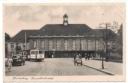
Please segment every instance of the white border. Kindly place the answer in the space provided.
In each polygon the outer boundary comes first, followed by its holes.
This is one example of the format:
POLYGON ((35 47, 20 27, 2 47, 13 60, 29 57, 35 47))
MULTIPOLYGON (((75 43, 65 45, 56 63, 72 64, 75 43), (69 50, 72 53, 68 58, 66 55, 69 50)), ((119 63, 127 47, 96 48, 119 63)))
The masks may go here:
MULTIPOLYGON (((4 35, 3 34, 3 18, 2 15, 3 17, 2 7, 3 3, 84 3, 82 2, 87 3, 95 3, 96 2, 101 3, 105 2, 110 3, 114 2, 113 3, 119 2, 123 2, 126 0, 101 0, 103 1, 99 0, 69 0, 71 1, 67 0, 48 0, 50 1, 46 0, 3 0, 5 1, 0 1, 0 39, 1 37, 0 44, 0 50, 1 48, 0 57, 1 55, 0 60, 0 68, 1 66, 0 71, 0 83, 4 82, 3 81, 3 71, 4 73, 3 68, 3 60, 4 54, 3 47, 4 41, 2 40, 4 35)), ((127 66, 128 60, 128 56, 127 52, 128 54, 127 48, 128 50, 127 46, 128 48, 128 42, 127 44, 128 40, 128 37, 127 39, 128 32, 127 34, 128 30, 127 28, 128 26, 128 22, 127 24, 128 20, 128 14, 127 16, 128 12, 126 12, 126 29, 124 29, 124 33, 125 31, 126 33, 124 37, 124 43, 125 41, 124 47, 125 45, 124 49, 125 47, 124 51, 126 52, 126 58, 125 56, 126 60, 125 58, 126 62, 125 60, 126 64, 126 70, 125 68, 126 72, 126 78, 128 74, 127 68, 128 70, 128 64, 127 66)), ((128 4, 126 1, 126 5, 127 7, 126 8, 128 9, 128 4)), ((126 83, 128 82, 128 79, 126 79, 126 83)), ((123 82, 119 82, 117 83, 121 83, 123 82)))
POLYGON ((126 24, 126 29, 125 33, 126 31, 125 41, 125 45, 126 49, 125 47, 126 56, 126 60, 125 58, 126 62, 125 60, 126 64, 126 83, 128 82, 128 78, 127 80, 128 74, 128 49, 127 51, 128 47, 128 37, 127 39, 128 31, 128 14, 127 16, 128 12, 127 10, 128 8, 128 3, 126 1, 126 22, 125 20, 126 24))
POLYGON ((3 30, 2 26, 3 28, 2 23, 3 23, 2 20, 3 22, 2 17, 3 16, 2 13, 3 13, 2 10, 2 4, 0 0, 0 13, 1 11, 0 16, 0 39, 1 37, 0 42, 0 51, 1 49, 0 56, 0 82, 2 83, 3 81, 3 52, 4 54, 3 49, 3 30))
POLYGON ((101 3, 106 2, 104 3, 108 2, 106 3, 113 3, 111 2, 115 3, 120 2, 125 2, 125 0, 3 0, 4 3, 97 3, 95 2, 101 3))

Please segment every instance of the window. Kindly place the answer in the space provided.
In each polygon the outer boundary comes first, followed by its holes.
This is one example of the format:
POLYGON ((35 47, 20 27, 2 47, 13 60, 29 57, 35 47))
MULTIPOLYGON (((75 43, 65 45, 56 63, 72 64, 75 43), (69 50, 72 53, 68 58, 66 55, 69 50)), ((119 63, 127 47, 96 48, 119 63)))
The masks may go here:
POLYGON ((93 41, 92 40, 88 40, 88 50, 91 50, 89 51, 93 50, 93 41))
POLYGON ((56 41, 57 40, 53 39, 53 49, 56 50, 57 46, 56 47, 57 43, 56 45, 56 41))
POLYGON ((67 50, 67 41, 66 39, 64 44, 65 50, 67 50))
POLYGON ((80 40, 78 39, 76 39, 76 50, 80 50, 80 40))
POLYGON ((31 54, 38 54, 38 51, 31 51, 31 54))
POLYGON ((35 40, 34 42, 34 48, 38 47, 37 46, 37 44, 35 40))
POLYGON ((68 40, 68 44, 67 47, 68 45, 68 50, 72 50, 73 46, 72 39, 70 39, 68 40))
POLYGON ((87 50, 86 47, 87 49, 86 45, 87 47, 86 42, 86 41, 87 40, 83 39, 81 41, 81 46, 82 50, 87 50))
POLYGON ((44 45, 46 51, 47 49, 48 51, 49 46, 48 41, 49 40, 45 39, 44 43, 45 47, 44 45))
POLYGON ((61 41, 59 40, 57 40, 57 50, 60 50, 61 45, 61 41))
POLYGON ((75 50, 76 46, 75 45, 75 40, 73 40, 73 48, 71 49, 75 50))
POLYGON ((43 54, 44 52, 43 51, 39 51, 39 54, 43 54))
POLYGON ((41 43, 41 48, 44 49, 45 49, 44 40, 42 40, 41 43))
POLYGON ((52 50, 53 48, 53 41, 51 40, 49 40, 49 50, 52 50))

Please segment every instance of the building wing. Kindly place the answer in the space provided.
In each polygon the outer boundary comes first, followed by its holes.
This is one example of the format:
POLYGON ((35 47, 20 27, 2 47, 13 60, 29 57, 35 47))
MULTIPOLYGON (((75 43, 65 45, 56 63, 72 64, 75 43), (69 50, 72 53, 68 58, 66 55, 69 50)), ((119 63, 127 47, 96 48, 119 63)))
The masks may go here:
POLYGON ((25 41, 25 35, 26 33, 26 38, 27 38, 32 35, 37 35, 39 31, 40 30, 22 30, 14 36, 10 41, 11 42, 15 42, 24 43, 25 41))

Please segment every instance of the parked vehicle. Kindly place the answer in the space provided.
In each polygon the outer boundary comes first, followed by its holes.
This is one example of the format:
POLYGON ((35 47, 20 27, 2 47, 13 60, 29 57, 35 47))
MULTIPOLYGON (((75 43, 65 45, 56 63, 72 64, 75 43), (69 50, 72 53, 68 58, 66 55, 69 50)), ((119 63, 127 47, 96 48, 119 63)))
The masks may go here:
POLYGON ((12 65, 21 65, 19 66, 25 65, 25 59, 23 55, 19 53, 20 54, 13 55, 12 58, 12 65))
POLYGON ((23 50, 23 55, 25 59, 25 60, 29 60, 30 52, 29 50, 23 50))
POLYGON ((44 60, 44 55, 45 55, 44 51, 42 51, 35 49, 36 50, 31 50, 30 53, 30 57, 29 55, 30 60, 35 60, 40 61, 44 60))

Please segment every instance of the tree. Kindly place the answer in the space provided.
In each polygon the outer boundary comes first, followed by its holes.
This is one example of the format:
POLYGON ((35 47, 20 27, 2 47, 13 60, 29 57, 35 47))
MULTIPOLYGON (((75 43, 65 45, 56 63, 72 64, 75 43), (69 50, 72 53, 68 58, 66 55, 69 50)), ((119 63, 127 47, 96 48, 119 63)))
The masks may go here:
POLYGON ((11 38, 9 34, 5 33, 5 42, 9 41, 11 38))
POLYGON ((5 33, 5 57, 9 57, 8 50, 7 42, 12 38, 8 35, 10 34, 5 33))
POLYGON ((123 24, 121 24, 120 26, 120 30, 119 28, 117 35, 118 34, 117 42, 116 47, 117 45, 116 51, 121 55, 121 59, 123 54, 122 52, 123 42, 123 37, 122 39, 123 34, 122 30, 123 28, 123 24))

